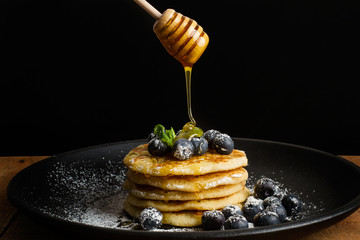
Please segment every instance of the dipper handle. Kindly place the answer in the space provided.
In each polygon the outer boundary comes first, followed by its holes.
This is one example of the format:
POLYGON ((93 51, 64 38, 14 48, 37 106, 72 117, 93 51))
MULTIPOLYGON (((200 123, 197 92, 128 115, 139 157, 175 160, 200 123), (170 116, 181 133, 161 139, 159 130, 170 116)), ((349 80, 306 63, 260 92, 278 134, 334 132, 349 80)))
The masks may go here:
POLYGON ((162 16, 162 14, 150 4, 145 0, 134 0, 134 2, 138 4, 141 7, 153 17, 157 20, 162 16))

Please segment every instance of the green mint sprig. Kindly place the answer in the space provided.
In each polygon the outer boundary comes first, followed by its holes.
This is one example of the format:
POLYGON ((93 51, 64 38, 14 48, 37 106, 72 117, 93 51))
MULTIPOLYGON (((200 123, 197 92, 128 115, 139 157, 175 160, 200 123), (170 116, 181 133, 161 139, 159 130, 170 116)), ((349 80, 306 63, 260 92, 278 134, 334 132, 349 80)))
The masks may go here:
POLYGON ((154 128, 154 134, 162 140, 167 146, 172 147, 175 141, 176 135, 174 129, 173 130, 172 126, 170 130, 166 130, 164 126, 160 124, 157 124, 154 128))

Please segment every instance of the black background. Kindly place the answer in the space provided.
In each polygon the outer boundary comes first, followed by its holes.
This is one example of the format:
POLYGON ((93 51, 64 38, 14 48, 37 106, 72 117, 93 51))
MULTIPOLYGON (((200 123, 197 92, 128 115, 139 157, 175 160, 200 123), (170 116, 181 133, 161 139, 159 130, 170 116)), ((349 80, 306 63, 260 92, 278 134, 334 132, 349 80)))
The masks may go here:
MULTIPOLYGON (((91 145, 131 139, 146 138, 155 124, 161 123, 168 128, 173 127, 177 130, 188 121, 186 103, 184 73, 181 65, 167 53, 151 29, 155 20, 130 0, 24 1, 0 1, 0 155, 39 155, 54 154, 91 145)), ((205 130, 213 128, 237 137, 246 137, 281 141, 313 147, 336 154, 359 154, 359 74, 359 22, 360 10, 359 1, 303 1, 295 0, 285 1, 233 0, 211 1, 174 0, 170 1, 149 1, 161 12, 170 7, 194 19, 203 27, 210 37, 210 43, 204 54, 194 66, 193 75, 193 113, 198 125, 205 130)))

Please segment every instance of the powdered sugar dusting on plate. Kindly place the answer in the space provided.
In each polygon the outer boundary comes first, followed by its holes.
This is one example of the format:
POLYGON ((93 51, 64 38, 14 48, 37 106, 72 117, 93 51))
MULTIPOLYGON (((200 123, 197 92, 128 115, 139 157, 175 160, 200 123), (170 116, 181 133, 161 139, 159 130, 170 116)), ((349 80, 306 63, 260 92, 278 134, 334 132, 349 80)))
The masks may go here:
MULTIPOLYGON (((47 173, 47 184, 50 188, 51 196, 42 206, 40 210, 44 213, 68 221, 92 226, 124 230, 141 230, 142 228, 139 223, 127 214, 124 210, 123 206, 127 196, 128 192, 122 189, 122 185, 125 180, 127 170, 120 159, 115 160, 107 159, 104 157, 100 160, 104 162, 100 167, 86 160, 82 160, 70 163, 62 162, 57 162, 53 164, 53 169, 47 173)), ((166 225, 159 229, 151 230, 152 231, 174 231, 178 232, 197 231, 201 229, 197 228, 180 228, 166 225)))
POLYGON ((69 163, 65 162, 57 162, 53 164, 53 169, 47 173, 47 184, 50 188, 51 194, 50 200, 45 202, 41 209, 45 213, 70 221, 82 223, 97 226, 106 226, 110 227, 114 225, 112 222, 117 219, 122 210, 123 203, 126 192, 122 189, 122 185, 125 179, 126 174, 126 170, 123 165, 121 160, 113 160, 103 157, 101 160, 101 166, 95 166, 95 164, 85 160, 81 160, 69 163))

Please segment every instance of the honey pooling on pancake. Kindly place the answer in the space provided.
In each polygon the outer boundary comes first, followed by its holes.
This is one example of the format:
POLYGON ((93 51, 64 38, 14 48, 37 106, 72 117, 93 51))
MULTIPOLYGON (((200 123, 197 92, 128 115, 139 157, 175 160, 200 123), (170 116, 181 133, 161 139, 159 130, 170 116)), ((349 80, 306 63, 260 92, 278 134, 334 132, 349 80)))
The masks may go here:
POLYGON ((186 161, 180 161, 170 155, 158 156, 152 156, 147 149, 149 144, 143 144, 131 150, 123 160, 126 166, 135 172, 136 172, 151 176, 161 176, 161 177, 181 175, 183 176, 187 175, 189 176, 202 175, 215 172, 231 170, 247 165, 247 158, 245 152, 240 150, 235 149, 230 155, 222 155, 212 151, 209 151, 203 155, 199 156, 194 156, 186 161))

